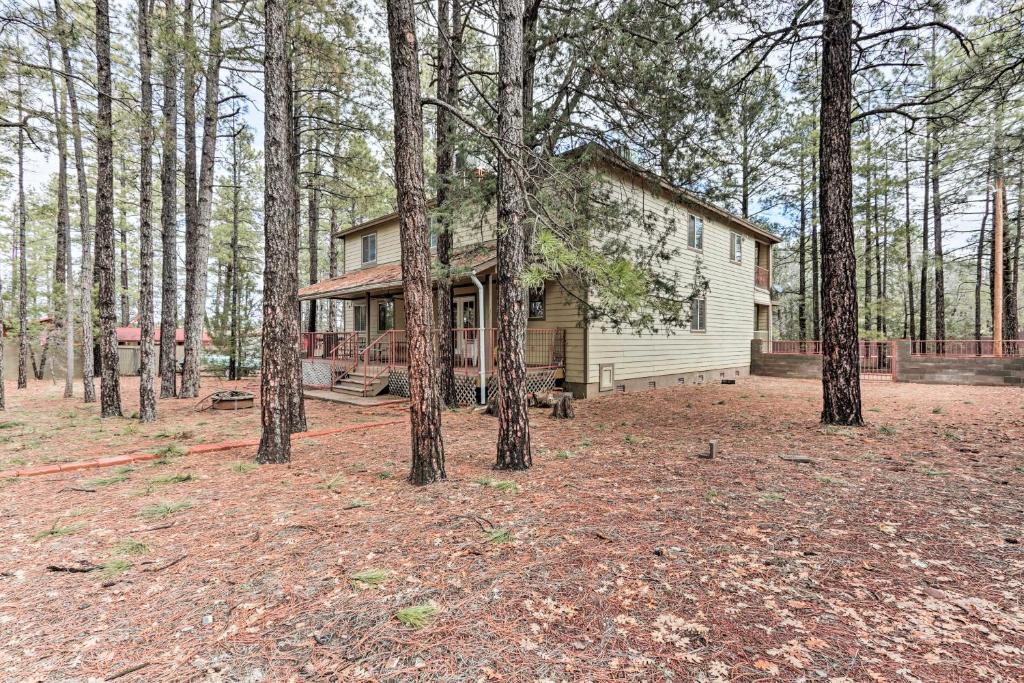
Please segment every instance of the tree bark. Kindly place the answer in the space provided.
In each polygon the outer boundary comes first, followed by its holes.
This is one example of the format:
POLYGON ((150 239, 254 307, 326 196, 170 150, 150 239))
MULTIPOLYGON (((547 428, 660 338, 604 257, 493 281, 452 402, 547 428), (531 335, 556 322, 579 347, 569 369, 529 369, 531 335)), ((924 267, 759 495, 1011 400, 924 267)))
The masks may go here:
POLYGON ((290 122, 289 141, 292 184, 290 186, 292 203, 291 230, 288 235, 290 241, 289 252, 292 256, 288 263, 288 285, 291 333, 291 347, 289 381, 289 409, 291 413, 289 422, 292 433, 305 431, 307 425, 302 387, 302 370, 297 351, 297 345, 301 328, 301 307, 297 294, 299 283, 300 197, 298 182, 300 175, 301 160, 300 137, 300 110, 296 103, 298 87, 295 76, 296 68, 294 49, 294 36, 289 36, 289 43, 292 47, 286 54, 286 104, 290 122))
MULTIPOLYGON (((119 324, 127 327, 130 323, 130 306, 128 260, 128 243, 127 239, 128 229, 128 225, 122 208, 121 215, 122 217, 120 229, 118 231, 120 239, 120 304, 121 308, 119 324)), ((127 179, 127 173, 122 177, 127 179)), ((121 184, 127 184, 125 181, 121 184)))
POLYGON ((79 109, 75 84, 74 65, 70 55, 68 28, 64 20, 63 10, 59 0, 54 0, 55 17, 62 58, 65 86, 68 98, 75 160, 79 213, 79 225, 81 237, 80 293, 82 336, 83 388, 83 401, 88 404, 96 400, 94 380, 93 345, 93 302, 92 297, 93 281, 92 236, 90 221, 89 197, 79 109))
MULTIPOLYGON (((811 256, 811 291, 813 339, 817 341, 821 341, 821 316, 819 240, 819 228, 818 191, 812 187, 811 198, 811 224, 810 228, 811 256)), ((818 178, 818 158, 816 154, 811 154, 811 179, 818 178)))
POLYGON ((205 78, 202 146, 196 220, 186 227, 186 272, 184 333, 185 337, 183 367, 180 394, 180 398, 194 398, 198 396, 201 380, 202 341, 205 319, 215 163, 216 141, 218 124, 219 74, 222 57, 221 49, 220 0, 212 0, 210 7, 209 52, 205 78))
POLYGON ((933 131, 932 135, 931 158, 931 188, 933 215, 934 263, 935 333, 936 339, 942 340, 946 338, 945 318, 945 305, 944 274, 942 232, 942 219, 940 185, 939 144, 937 131, 933 131))
POLYGON ((872 263, 873 231, 871 207, 872 196, 873 160, 873 154, 871 136, 870 119, 867 123, 867 168, 865 172, 865 190, 864 213, 865 235, 864 266, 864 327, 867 332, 872 331, 872 263))
POLYGON ((140 347, 139 419, 143 423, 156 420, 156 407, 154 387, 153 346, 153 250, 152 227, 152 155, 153 139, 151 61, 152 52, 150 39, 149 18, 152 0, 138 0, 139 20, 138 24, 141 90, 140 155, 140 209, 139 224, 140 228, 139 311, 140 347))
MULTIPOLYGON (((984 269, 984 261, 986 226, 989 215, 991 203, 991 195, 986 190, 985 201, 982 220, 979 229, 975 269, 974 306, 974 339, 980 341, 982 337, 982 281, 984 269)), ((985 174, 985 188, 989 186, 991 178, 991 159, 985 174)), ((978 350, 979 356, 981 351, 979 343, 978 350)))
MULTIPOLYGON (((18 230, 17 234, 18 270, 19 357, 17 384, 18 390, 27 388, 29 353, 27 299, 27 266, 26 245, 27 213, 24 183, 24 161, 25 125, 18 127, 17 141, 18 195, 18 230)), ((17 79, 17 105, 19 121, 24 116, 23 107, 23 86, 20 70, 17 79)))
POLYGON ((807 242, 806 219, 806 189, 804 156, 801 152, 799 160, 799 187, 800 201, 798 274, 799 282, 798 305, 798 318, 799 338, 802 340, 806 339, 807 329, 806 300, 806 250, 807 242))
POLYGON ((431 337, 433 329, 433 305, 431 287, 431 270, 423 161, 424 126, 422 118, 415 8, 413 0, 387 0, 387 10, 393 92, 395 147, 395 167, 401 246, 401 266, 406 309, 409 364, 411 439, 412 454, 409 478, 413 484, 426 484, 446 478, 441 421, 442 398, 438 389, 438 370, 431 337))
POLYGON ((285 463, 290 461, 291 407, 291 376, 297 333, 289 288, 294 286, 290 273, 292 261, 297 260, 296 245, 291 235, 294 231, 294 178, 291 160, 291 115, 288 104, 289 77, 285 43, 288 38, 285 0, 264 0, 265 35, 265 107, 264 111, 265 149, 265 249, 262 354, 260 381, 262 434, 256 459, 261 463, 285 463))
POLYGON ((64 318, 59 323, 65 349, 65 377, 64 398, 73 398, 74 354, 74 313, 73 272, 71 252, 70 221, 67 157, 67 114, 66 95, 64 90, 58 91, 56 77, 52 65, 51 51, 48 45, 47 52, 54 109, 56 114, 55 123, 55 132, 57 140, 58 174, 57 248, 59 258, 55 260, 55 284, 59 285, 60 305, 60 313, 64 318))
POLYGON ((909 129, 904 135, 904 169, 905 175, 904 182, 905 204, 905 247, 907 290, 907 300, 909 311, 909 336, 912 341, 916 338, 914 292, 914 272, 912 254, 911 194, 910 188, 911 184, 910 171, 909 142, 909 129))
MULTIPOLYGON (((176 397, 177 390, 176 330, 177 326, 177 106, 177 57, 175 45, 169 42, 163 54, 162 88, 163 92, 162 115, 163 137, 161 147, 161 233, 162 255, 161 278, 161 308, 159 354, 160 398, 176 397)), ((172 36, 177 28, 175 0, 165 0, 165 30, 172 36)))
MULTIPOLYGON (((319 219, 320 196, 319 183, 320 161, 320 135, 319 131, 314 131, 313 158, 313 168, 307 196, 307 236, 309 285, 315 284, 319 278, 318 266, 319 262, 318 246, 319 238, 319 219)), ((315 299, 310 299, 308 305, 307 332, 317 332, 317 304, 315 299)))
MULTIPOLYGON (((331 195, 330 199, 329 220, 328 260, 329 278, 334 279, 338 274, 338 258, 337 241, 335 237, 339 230, 337 198, 331 195)), ((340 180, 339 166, 340 152, 340 139, 336 139, 332 157, 332 174, 334 187, 338 187, 340 180)), ((337 302, 333 298, 328 300, 328 331, 337 332, 337 302)))
POLYGON ((822 347, 823 422, 827 424, 862 425, 859 371, 856 277, 852 206, 851 122, 851 37, 852 13, 851 0, 824 0, 823 51, 821 84, 820 147, 821 176, 822 320, 823 324, 822 347))
POLYGON ((928 285, 929 251, 930 246, 929 239, 929 220, 930 166, 930 130, 926 132, 924 151, 924 172, 923 176, 924 194, 922 216, 922 255, 921 268, 919 318, 919 330, 918 339, 925 342, 928 338, 928 285))
POLYGON ((526 254, 526 199, 524 195, 523 158, 523 0, 499 0, 498 23, 498 137, 501 148, 498 153, 497 172, 497 357, 499 429, 497 443, 496 468, 522 470, 532 466, 528 408, 525 386, 526 375, 525 342, 527 322, 522 279, 526 254))
MULTIPOLYGON (((438 107, 436 111, 436 154, 435 173, 437 181, 436 202, 438 212, 437 231, 437 256, 440 272, 437 283, 439 388, 444 402, 450 408, 456 404, 454 365, 454 316, 451 262, 453 239, 448 211, 449 195, 455 161, 454 135, 454 118, 446 108, 438 107)), ((460 0, 451 0, 438 0, 438 58, 436 92, 437 99, 453 107, 457 106, 458 84, 456 65, 459 28, 460 0)))
POLYGON ((96 246, 99 281, 98 309, 100 322, 101 380, 101 417, 122 416, 119 378, 119 367, 116 337, 116 278, 114 258, 112 113, 109 9, 107 0, 96 0, 97 112, 96 246))

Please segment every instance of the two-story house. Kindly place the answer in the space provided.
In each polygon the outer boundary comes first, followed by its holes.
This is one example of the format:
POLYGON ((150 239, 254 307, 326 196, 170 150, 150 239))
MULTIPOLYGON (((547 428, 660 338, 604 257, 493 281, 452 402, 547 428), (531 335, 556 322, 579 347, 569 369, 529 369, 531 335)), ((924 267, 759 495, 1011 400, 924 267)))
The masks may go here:
MULTIPOLYGON (((588 157, 612 188, 653 214, 667 216, 684 228, 671 233, 672 266, 685 282, 698 266, 710 285, 704 295, 691 303, 689 326, 666 333, 615 331, 596 323, 587 323, 578 303, 589 293, 565 290, 565 285, 552 281, 528 294, 527 360, 530 391, 560 385, 582 398, 608 391, 628 391, 680 383, 709 382, 748 374, 751 338, 769 336, 771 246, 781 240, 770 232, 672 185, 604 149, 588 157)), ((343 332, 306 333, 302 339, 303 375, 307 387, 369 395, 385 392, 407 396, 406 356, 398 216, 393 213, 349 227, 335 237, 344 239, 345 274, 299 289, 300 300, 338 299, 345 302, 343 332)), ((454 286, 454 346, 460 400, 466 404, 483 400, 487 387, 494 388, 495 264, 494 219, 455 229, 453 265, 459 274, 454 286)))

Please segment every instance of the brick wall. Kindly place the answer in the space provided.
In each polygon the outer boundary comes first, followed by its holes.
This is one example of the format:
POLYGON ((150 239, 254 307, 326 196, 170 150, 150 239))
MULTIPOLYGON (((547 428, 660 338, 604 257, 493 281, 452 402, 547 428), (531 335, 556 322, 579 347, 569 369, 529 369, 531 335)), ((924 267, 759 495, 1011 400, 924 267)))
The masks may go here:
POLYGON ((822 363, 820 355, 788 354, 776 354, 764 353, 763 348, 768 342, 756 339, 751 341, 751 359, 750 374, 766 376, 811 379, 820 379, 822 363))
POLYGON ((990 386, 1024 386, 1024 358, 962 357, 916 356, 911 355, 910 341, 896 341, 896 381, 937 384, 952 384, 990 386))

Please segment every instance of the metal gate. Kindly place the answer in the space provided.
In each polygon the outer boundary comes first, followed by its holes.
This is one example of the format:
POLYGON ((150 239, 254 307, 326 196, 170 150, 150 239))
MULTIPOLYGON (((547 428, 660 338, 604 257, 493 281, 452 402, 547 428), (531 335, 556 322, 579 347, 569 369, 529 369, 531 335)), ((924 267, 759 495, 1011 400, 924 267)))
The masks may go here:
POLYGON ((859 345, 859 356, 860 374, 862 379, 892 381, 895 371, 895 344, 891 341, 874 341, 860 340, 859 345))

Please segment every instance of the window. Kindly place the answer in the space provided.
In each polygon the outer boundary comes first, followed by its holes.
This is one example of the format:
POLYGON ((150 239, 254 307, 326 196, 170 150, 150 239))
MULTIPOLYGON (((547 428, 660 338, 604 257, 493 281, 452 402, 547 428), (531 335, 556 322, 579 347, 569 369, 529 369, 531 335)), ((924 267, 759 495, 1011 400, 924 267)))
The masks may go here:
POLYGON ((691 308, 690 313, 691 317, 690 324, 690 330, 701 332, 706 331, 706 299, 702 297, 691 299, 691 308))
POLYGON ((529 289, 528 309, 528 318, 532 320, 543 320, 545 317, 545 290, 543 284, 539 287, 529 289))
POLYGON ((368 328, 367 323, 367 310, 365 304, 357 304, 353 306, 354 328, 356 332, 366 332, 368 328))
POLYGON ((698 250, 702 250, 703 246, 703 219, 693 215, 689 215, 688 233, 687 242, 690 248, 698 250))
POLYGON ((743 242, 744 240, 743 236, 736 233, 731 233, 731 240, 730 259, 738 263, 742 263, 743 249, 743 242))
POLYGON ((362 264, 371 264, 376 262, 377 256, 377 245, 376 240, 377 236, 376 232, 362 237, 361 244, 362 251, 361 255, 361 259, 362 264))
POLYGON ((378 303, 378 331, 383 332, 394 328, 394 301, 382 301, 378 303))

